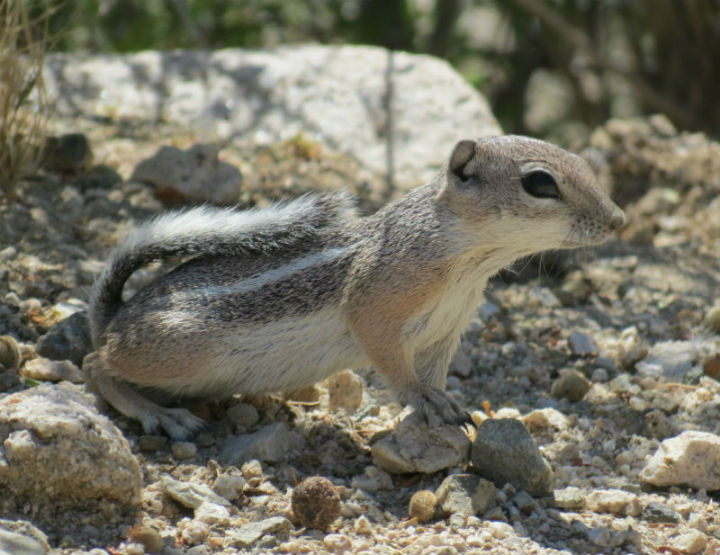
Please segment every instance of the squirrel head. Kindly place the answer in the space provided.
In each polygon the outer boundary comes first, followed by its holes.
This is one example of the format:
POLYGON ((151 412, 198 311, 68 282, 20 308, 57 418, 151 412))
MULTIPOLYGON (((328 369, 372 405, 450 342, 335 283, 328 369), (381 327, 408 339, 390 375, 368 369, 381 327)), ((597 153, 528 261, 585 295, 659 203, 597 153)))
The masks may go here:
POLYGON ((462 140, 456 144, 449 159, 437 201, 459 216, 463 225, 482 235, 484 242, 495 242, 499 245, 523 246, 522 250, 533 252, 550 249, 582 247, 602 243, 612 232, 625 225, 625 216, 622 210, 611 200, 588 163, 580 157, 550 143, 522 136, 507 135, 471 140, 462 140))

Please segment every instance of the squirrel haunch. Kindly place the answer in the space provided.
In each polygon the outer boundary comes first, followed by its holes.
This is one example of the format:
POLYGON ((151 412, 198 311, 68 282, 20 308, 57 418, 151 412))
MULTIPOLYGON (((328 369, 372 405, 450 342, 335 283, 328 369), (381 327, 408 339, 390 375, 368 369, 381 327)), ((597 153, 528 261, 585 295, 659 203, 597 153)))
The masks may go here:
POLYGON ((446 423, 467 423, 467 415, 444 391, 447 369, 462 334, 481 300, 487 279, 519 257, 544 250, 585 246, 600 243, 625 223, 625 216, 599 185, 591 169, 581 158, 548 143, 516 135, 459 141, 445 168, 435 179, 365 218, 357 217, 345 195, 308 196, 263 210, 241 211, 203 207, 164 215, 137 228, 117 247, 94 288, 90 305, 91 328, 96 351, 86 358, 85 367, 99 392, 121 413, 139 420, 148 433, 160 427, 175 439, 187 436, 202 424, 186 410, 161 407, 138 393, 133 386, 156 388, 172 394, 218 396, 288 391, 311 385, 345 368, 372 365, 385 379, 400 400, 427 415, 436 414, 446 423), (145 287, 124 304, 121 299, 123 285, 135 270, 152 260, 181 255, 191 259, 145 287))

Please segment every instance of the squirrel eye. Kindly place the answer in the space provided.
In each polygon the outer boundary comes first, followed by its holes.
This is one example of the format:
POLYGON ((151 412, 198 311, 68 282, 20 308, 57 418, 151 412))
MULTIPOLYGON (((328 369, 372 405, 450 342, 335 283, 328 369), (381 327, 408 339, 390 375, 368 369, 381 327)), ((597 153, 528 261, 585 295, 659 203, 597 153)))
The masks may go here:
POLYGON ((560 193, 556 181, 552 175, 544 171, 534 171, 521 178, 523 189, 530 195, 539 198, 560 198, 560 193))

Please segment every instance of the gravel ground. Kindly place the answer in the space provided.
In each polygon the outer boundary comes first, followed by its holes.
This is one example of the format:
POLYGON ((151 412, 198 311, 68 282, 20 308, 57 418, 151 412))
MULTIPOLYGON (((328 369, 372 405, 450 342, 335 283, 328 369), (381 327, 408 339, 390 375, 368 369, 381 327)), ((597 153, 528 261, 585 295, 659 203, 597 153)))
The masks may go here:
MULTIPOLYGON (((192 403, 192 408, 210 422, 207 430, 186 443, 143 434, 139 426, 106 407, 102 409, 122 431, 141 466, 143 486, 139 511, 109 520, 91 511, 36 511, 40 498, 19 505, 11 518, 33 522, 46 534, 52 553, 128 554, 293 553, 720 553, 720 520, 714 490, 719 490, 720 447, 701 449, 689 461, 681 458, 692 450, 687 442, 678 447, 681 459, 660 461, 661 472, 680 469, 660 486, 648 466, 664 439, 688 440, 687 431, 701 431, 710 443, 720 435, 720 297, 720 166, 719 146, 700 135, 678 135, 664 119, 610 122, 595 132, 590 145, 615 183, 615 193, 632 221, 617 239, 600 248, 571 254, 550 254, 524 262, 495 279, 453 362, 447 388, 479 424, 490 417, 522 420, 554 472, 554 494, 534 497, 508 483, 491 489, 483 510, 471 515, 434 508, 429 519, 408 509, 411 497, 421 489, 436 492, 446 477, 473 471, 468 461, 431 473, 388 473, 373 457, 373 447, 406 416, 371 372, 361 369, 286 398, 268 397, 192 403), (323 531, 304 527, 290 508, 292 491, 302 479, 316 475, 330 479, 339 495, 339 515, 323 531), (266 433, 266 443, 252 452, 259 458, 228 465, 228 451, 244 433, 266 433), (190 499, 173 478, 198 487, 190 499)), ((0 333, 14 337, 21 347, 21 369, 0 371, 1 398, 46 380, 68 379, 81 383, 82 338, 69 345, 53 344, 52 327, 85 309, 90 286, 111 246, 138 221, 183 201, 173 192, 123 180, 107 168, 96 168, 82 151, 75 161, 24 182, 0 204, 0 333), (36 362, 43 359, 72 359, 63 369, 36 362)), ((243 172, 243 205, 259 204, 312 189, 347 189, 360 195, 367 210, 381 202, 382 183, 358 170, 356 163, 299 138, 268 148, 227 149, 221 156, 243 172)), ((136 163, 152 154, 170 133, 74 122, 90 139, 96 159, 128 176, 136 163)), ((162 268, 152 267, 137 273, 128 285, 130 293, 162 268)), ((194 138, 175 136, 174 144, 189 147, 194 138)))

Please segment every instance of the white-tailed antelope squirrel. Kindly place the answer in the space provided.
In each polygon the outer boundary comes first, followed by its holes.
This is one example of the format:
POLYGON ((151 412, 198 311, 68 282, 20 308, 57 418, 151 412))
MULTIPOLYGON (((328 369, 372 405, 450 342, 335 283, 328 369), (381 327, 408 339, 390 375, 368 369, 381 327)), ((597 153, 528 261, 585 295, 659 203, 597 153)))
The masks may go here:
POLYGON ((487 279, 519 257, 544 250, 580 247, 600 243, 625 223, 625 216, 601 188, 586 161, 554 145, 522 136, 502 136, 461 141, 455 146, 445 169, 431 182, 412 191, 368 217, 356 217, 350 201, 343 195, 308 196, 260 211, 202 207, 163 215, 137 228, 114 252, 94 288, 89 312, 95 350, 83 364, 100 394, 121 413, 140 421, 147 432, 161 428, 174 438, 183 438, 200 426, 202 421, 184 409, 161 407, 137 392, 134 386, 154 388, 179 396, 222 396, 289 391, 316 383, 343 369, 371 365, 383 376, 401 403, 439 414, 446 423, 466 423, 467 415, 444 391, 447 369, 461 337, 481 301, 487 279), (137 268, 153 260, 181 254, 192 258, 139 291, 125 303, 121 299, 124 283, 137 268))

